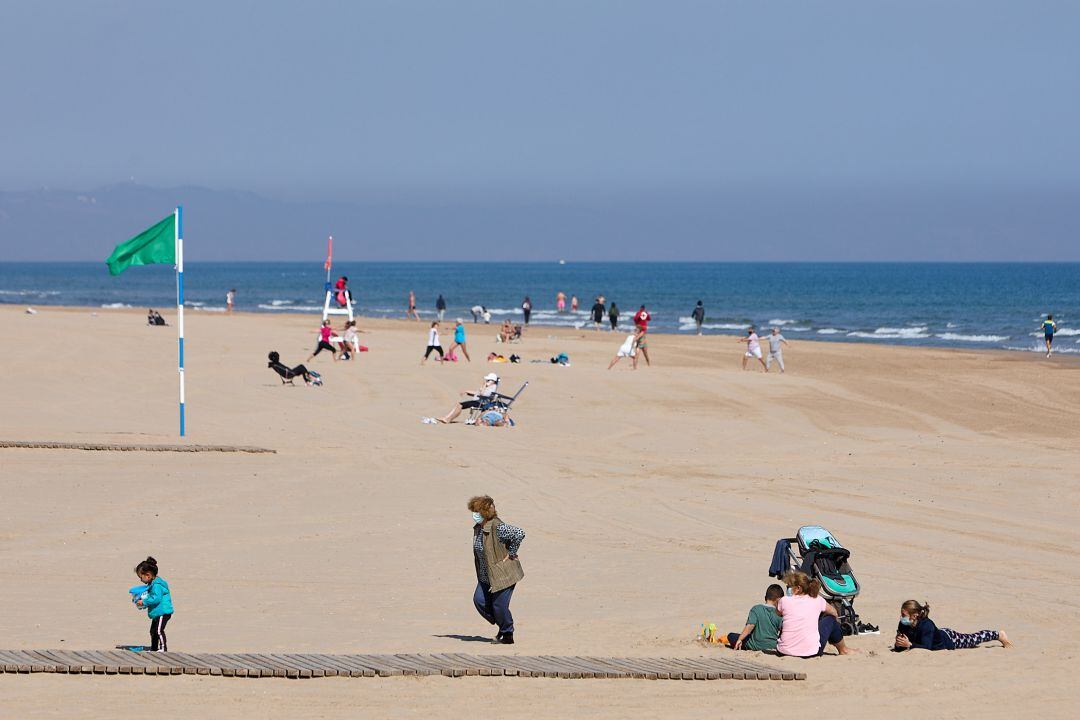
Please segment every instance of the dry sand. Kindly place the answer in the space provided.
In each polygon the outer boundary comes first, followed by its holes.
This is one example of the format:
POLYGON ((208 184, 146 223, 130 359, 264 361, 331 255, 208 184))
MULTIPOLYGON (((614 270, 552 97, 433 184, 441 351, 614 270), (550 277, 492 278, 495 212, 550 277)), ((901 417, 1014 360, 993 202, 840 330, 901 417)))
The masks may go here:
MULTIPOLYGON (((807 682, 552 681, 508 678, 251 681, 196 677, 149 678, 0 675, 0 717, 122 717, 148 711, 175 718, 240 717, 458 717, 491 710, 505 717, 777 717, 788 714, 840 717, 1069 717, 1080 662, 1075 559, 1080 456, 1080 364, 1036 355, 797 342, 787 351, 788 375, 739 371, 740 349, 731 337, 654 336, 651 368, 604 370, 622 335, 534 327, 516 350, 528 360, 566 351, 574 365, 500 365, 505 391, 528 379, 512 430, 422 425, 420 417, 444 413, 492 367, 482 359, 494 348, 495 326, 467 325, 473 362, 419 367, 427 323, 362 321, 370 351, 349 364, 316 358, 325 388, 283 387, 265 364, 266 351, 277 348, 289 364, 305 361, 318 323, 310 316, 188 314, 188 441, 275 447, 277 455, 243 455, 0 450, 0 647, 101 649, 146 640, 146 621, 126 600, 134 563, 153 553, 172 586, 177 610, 169 631, 172 650, 237 652, 506 652, 466 638, 492 634, 472 608, 469 495, 490 492, 506 520, 527 529, 521 555, 527 575, 514 597, 518 654, 694 654, 731 652, 692 642, 702 620, 736 631, 763 593, 773 543, 805 524, 824 524, 849 548, 863 591, 856 608, 884 632, 851 641, 862 655, 806 661, 755 656, 770 665, 806 670, 807 682), (1005 627, 1018 648, 892 655, 888 650, 901 600, 930 600, 937 623, 964 631, 1005 627)), ((44 308, 33 317, 7 307, 0 310, 0 372, 4 378, 0 439, 159 443, 176 441, 175 336, 171 328, 144 328, 141 313, 44 308)))

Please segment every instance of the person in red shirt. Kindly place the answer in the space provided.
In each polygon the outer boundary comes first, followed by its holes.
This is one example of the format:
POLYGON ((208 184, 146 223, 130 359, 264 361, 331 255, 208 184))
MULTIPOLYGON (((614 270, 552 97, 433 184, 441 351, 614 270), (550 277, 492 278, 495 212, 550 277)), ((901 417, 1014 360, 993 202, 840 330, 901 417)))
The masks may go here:
POLYGON ((648 328, 648 323, 650 319, 650 315, 647 311, 644 305, 641 305, 638 312, 633 316, 633 320, 636 327, 643 331, 647 332, 648 328))
POLYGON ((651 317, 644 305, 641 305, 638 312, 634 315, 633 320, 639 336, 636 345, 636 349, 644 357, 647 366, 651 366, 647 348, 647 336, 648 324, 651 317))

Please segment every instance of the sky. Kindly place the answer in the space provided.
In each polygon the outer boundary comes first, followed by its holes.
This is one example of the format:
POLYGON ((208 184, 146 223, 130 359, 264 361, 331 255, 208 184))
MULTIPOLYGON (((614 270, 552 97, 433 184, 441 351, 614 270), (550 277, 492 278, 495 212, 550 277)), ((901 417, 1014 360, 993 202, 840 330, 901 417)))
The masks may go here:
MULTIPOLYGON (((1057 224, 1035 209, 1047 256, 1080 255, 1073 242, 1080 188, 1079 2, 981 0, 785 2, 587 0, 275 2, 105 1, 5 3, 0 31, 4 133, 0 134, 0 191, 46 188, 86 191, 124 181, 162 188, 185 186, 254 192, 282 202, 401 203, 427 207, 579 207, 598 212, 655 204, 659 213, 698 214, 719 235, 724 221, 710 210, 718 198, 791 198, 796 205, 820 201, 824 233, 844 232, 842 200, 856 193, 899 198, 893 216, 926 194, 962 194, 964 211, 950 214, 948 233, 975 234, 995 256, 1027 258, 1022 236, 979 218, 979 196, 987 209, 1012 196, 1056 198, 1057 224)), ((611 238, 601 220, 582 255, 595 255, 611 238)), ((890 260, 904 239, 887 234, 879 253, 890 260)), ((25 238, 6 231, 0 213, 0 252, 25 238)), ((980 250, 969 242, 952 259, 979 259, 980 250)), ((723 260, 730 251, 721 243, 703 250, 723 260)), ((805 250, 806 238, 791 236, 789 248, 805 250)), ((1022 229, 1027 215, 1009 220, 1022 229)), ((283 249, 289 238, 270 238, 283 249)))

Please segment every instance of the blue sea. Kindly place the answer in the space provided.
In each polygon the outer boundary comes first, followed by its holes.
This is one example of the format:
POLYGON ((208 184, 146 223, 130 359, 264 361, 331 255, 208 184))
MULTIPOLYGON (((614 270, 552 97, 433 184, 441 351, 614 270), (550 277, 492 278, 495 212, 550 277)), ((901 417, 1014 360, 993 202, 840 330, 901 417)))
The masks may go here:
MULTIPOLYGON (((748 325, 779 326, 788 338, 913 345, 993 348, 1032 351, 1042 346, 1040 322, 1051 311, 1060 327, 1055 348, 1064 353, 1080 353, 1080 264, 1004 263, 438 263, 391 263, 339 262, 333 268, 333 277, 348 275, 359 315, 404 318, 409 290, 414 289, 422 315, 433 318, 436 296, 442 292, 448 304, 447 319, 471 318, 468 307, 484 304, 493 314, 493 321, 521 318, 520 304, 525 295, 532 297, 534 324, 584 328, 595 295, 602 294, 619 305, 625 323, 642 303, 652 312, 651 330, 672 333, 692 333, 691 311, 699 298, 706 306, 706 333, 739 333, 748 325), (579 297, 579 312, 556 312, 554 299, 558 291, 579 297)), ((0 303, 28 306, 67 305, 100 308, 168 308, 175 305, 174 275, 171 266, 134 267, 117 277, 109 276, 103 263, 0 263, 0 303)), ((226 290, 236 287, 238 311, 320 313, 324 296, 325 272, 321 263, 188 263, 185 269, 186 306, 193 312, 224 312, 226 290)))

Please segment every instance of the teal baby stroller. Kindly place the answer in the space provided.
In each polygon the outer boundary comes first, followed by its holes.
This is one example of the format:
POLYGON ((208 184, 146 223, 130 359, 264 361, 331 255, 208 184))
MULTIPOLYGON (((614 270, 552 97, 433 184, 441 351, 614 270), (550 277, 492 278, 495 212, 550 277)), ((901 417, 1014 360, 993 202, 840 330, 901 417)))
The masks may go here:
POLYGON ((819 526, 804 526, 798 530, 796 537, 777 540, 769 575, 780 579, 791 568, 798 570, 819 581, 822 588, 822 597, 836 609, 844 635, 856 635, 862 633, 877 632, 878 628, 862 622, 852 606, 860 591, 860 587, 849 564, 850 550, 844 548, 828 530, 819 526))

